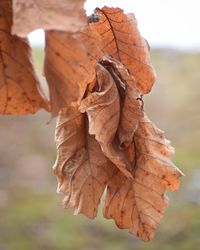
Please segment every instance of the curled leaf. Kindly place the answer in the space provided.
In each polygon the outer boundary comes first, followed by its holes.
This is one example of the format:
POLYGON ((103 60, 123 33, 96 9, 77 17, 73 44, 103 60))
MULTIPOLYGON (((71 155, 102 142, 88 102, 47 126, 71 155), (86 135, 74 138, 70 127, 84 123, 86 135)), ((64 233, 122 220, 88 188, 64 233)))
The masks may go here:
POLYGON ((104 56, 101 61, 101 62, 111 74, 117 85, 118 82, 118 89, 120 88, 119 92, 121 93, 121 111, 120 120, 118 130, 118 134, 120 146, 127 146, 131 144, 133 140, 134 133, 138 126, 138 122, 143 116, 142 104, 140 100, 140 96, 138 91, 136 85, 134 77, 130 75, 128 71, 122 63, 112 57, 104 56))
POLYGON ((129 171, 130 167, 130 163, 126 159, 124 152, 120 150, 117 144, 115 136, 117 132, 120 116, 120 109, 119 96, 117 88, 113 79, 108 71, 104 67, 99 64, 98 63, 96 68, 97 76, 97 86, 95 86, 96 90, 90 95, 81 101, 80 110, 82 112, 87 112, 89 120, 89 134, 94 135, 96 139, 99 143, 104 154, 128 177, 133 178, 129 171))
POLYGON ((63 192, 65 196, 63 203, 66 208, 70 207, 75 209, 75 214, 82 213, 90 218, 95 218, 97 213, 100 200, 106 186, 108 178, 112 173, 112 168, 109 167, 109 161, 103 154, 99 145, 93 136, 89 135, 87 131, 87 121, 85 115, 80 113, 77 107, 71 107, 60 112, 57 119, 56 134, 57 156, 56 162, 53 168, 58 180, 58 192, 63 192))
POLYGON ((110 55, 115 58, 126 66, 130 73, 135 78, 137 87, 142 94, 149 93, 155 80, 155 73, 153 68, 150 63, 149 54, 149 48, 145 39, 142 38, 137 28, 137 23, 134 15, 128 15, 124 14, 123 10, 119 8, 113 8, 105 7, 101 9, 97 8, 96 12, 100 17, 100 21, 96 23, 92 23, 91 26, 99 33, 102 38, 102 50, 106 55, 110 55))
POLYGON ((168 198, 164 194, 167 189, 176 190, 179 185, 179 179, 182 175, 182 172, 174 166, 168 158, 171 152, 171 147, 165 140, 163 133, 146 117, 140 120, 140 121, 134 137, 134 144, 135 162, 133 168, 134 180, 127 179, 120 171, 116 171, 110 180, 109 179, 104 209, 104 216, 109 219, 113 218, 119 228, 129 229, 130 232, 136 235, 141 239, 145 241, 152 239, 158 227, 163 216, 164 209, 168 202, 168 198))
POLYGON ((14 21, 12 29, 13 34, 16 34, 23 37, 27 35, 34 30, 40 28, 47 30, 57 30, 69 32, 76 32, 80 30, 87 22, 86 15, 84 9, 84 0, 78 0, 74 1, 68 0, 55 2, 54 0, 42 0, 38 1, 34 0, 13 0, 14 21))
POLYGON ((5 114, 22 115, 37 112, 41 108, 49 109, 48 104, 42 93, 36 76, 33 67, 31 59, 31 51, 27 39, 22 39, 15 36, 11 35, 10 31, 12 23, 12 4, 11 0, 1 0, 0 3, 0 71, 0 113, 5 114))

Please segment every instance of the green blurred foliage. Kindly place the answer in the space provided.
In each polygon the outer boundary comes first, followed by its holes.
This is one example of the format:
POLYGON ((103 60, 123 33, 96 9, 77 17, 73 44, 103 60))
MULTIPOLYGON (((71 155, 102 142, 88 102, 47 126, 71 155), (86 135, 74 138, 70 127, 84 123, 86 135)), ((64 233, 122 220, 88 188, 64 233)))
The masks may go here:
MULTIPOLYGON (((71 211, 63 209, 61 204, 62 196, 56 194, 56 181, 51 168, 56 156, 54 141, 54 133, 55 121, 50 115, 42 111, 33 116, 19 117, 0 116, 0 123, 0 246, 0 250, 125 250, 133 249, 140 250, 200 250, 200 244, 200 162, 199 157, 200 141, 200 114, 199 110, 200 90, 200 73, 199 69, 200 53, 186 53, 169 50, 153 50, 152 55, 152 61, 157 71, 158 79, 150 95, 145 97, 145 109, 150 117, 166 134, 176 148, 176 154, 173 160, 186 174, 182 179, 180 191, 173 193, 168 193, 171 202, 167 209, 163 220, 155 238, 151 242, 145 243, 140 241, 126 231, 117 229, 113 222, 105 220, 100 211, 97 219, 92 221, 80 215, 75 217, 71 211)), ((34 50, 34 58, 37 72, 47 94, 47 86, 42 75, 42 50, 34 50)))

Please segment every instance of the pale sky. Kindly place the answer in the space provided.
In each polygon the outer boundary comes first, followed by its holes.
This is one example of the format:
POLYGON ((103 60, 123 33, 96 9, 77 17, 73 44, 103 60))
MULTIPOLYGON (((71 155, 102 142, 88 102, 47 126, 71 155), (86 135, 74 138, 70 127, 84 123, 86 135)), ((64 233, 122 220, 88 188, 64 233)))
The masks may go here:
MULTIPOLYGON (((134 13, 137 19, 139 29, 143 37, 147 39, 151 47, 168 47, 180 49, 196 49, 200 50, 200 0, 87 0, 85 6, 88 14, 92 13, 93 9, 96 7, 102 7, 105 5, 113 7, 120 7, 124 9, 126 13, 134 13)), ((33 45, 38 45, 43 44, 44 39, 44 35, 41 30, 37 30, 29 35, 30 40, 33 45)))

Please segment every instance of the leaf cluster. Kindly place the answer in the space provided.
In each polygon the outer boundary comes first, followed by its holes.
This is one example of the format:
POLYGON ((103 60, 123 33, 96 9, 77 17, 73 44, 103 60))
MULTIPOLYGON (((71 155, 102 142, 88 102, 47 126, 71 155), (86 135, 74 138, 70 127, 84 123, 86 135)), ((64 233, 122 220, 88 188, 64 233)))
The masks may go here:
POLYGON ((55 5, 54 1, 50 0, 31 1, 19 0, 0 0, 0 113, 16 115, 35 113, 42 107, 57 117, 56 134, 57 158, 53 168, 58 180, 58 191, 64 194, 63 204, 67 208, 73 208, 76 214, 81 213, 90 218, 96 218, 101 197, 105 194, 103 209, 104 217, 108 219, 113 219, 119 228, 127 229, 144 241, 150 240, 154 235, 163 215, 164 209, 168 202, 165 192, 168 188, 173 191, 179 187, 179 178, 183 173, 168 159, 173 155, 174 150, 169 141, 165 138, 164 133, 153 124, 144 112, 144 104, 142 96, 150 92, 155 80, 155 72, 150 62, 148 42, 139 34, 136 20, 133 14, 124 14, 123 9, 105 7, 101 9, 97 8, 87 23, 87 18, 83 10, 84 1, 61 1, 55 5), (31 51, 26 38, 18 36, 25 36, 31 31, 39 27, 45 29, 45 50, 44 73, 48 83, 50 95, 50 101, 45 98, 35 73, 31 60, 31 51))

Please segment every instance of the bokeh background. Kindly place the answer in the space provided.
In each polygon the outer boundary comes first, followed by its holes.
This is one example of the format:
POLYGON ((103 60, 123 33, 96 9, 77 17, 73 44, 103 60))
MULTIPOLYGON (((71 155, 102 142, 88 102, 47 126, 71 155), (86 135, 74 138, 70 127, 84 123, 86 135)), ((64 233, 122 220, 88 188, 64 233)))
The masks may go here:
MULTIPOLYGON (((176 148, 176 155, 172 158, 176 165, 187 175, 181 179, 181 189, 175 193, 167 193, 172 201, 166 210, 164 218, 155 237, 151 242, 145 243, 140 241, 125 230, 118 230, 112 221, 104 220, 100 211, 97 219, 92 221, 80 215, 74 216, 72 211, 63 209, 61 203, 62 195, 56 194, 56 180, 51 169, 56 157, 56 152, 54 142, 54 136, 55 120, 47 113, 40 111, 35 115, 16 117, 0 116, 0 250, 126 250, 134 249, 139 250, 200 250, 200 114, 199 110, 200 98, 200 46, 173 44, 173 35, 170 40, 172 44, 164 43, 154 43, 152 38, 152 47, 151 54, 152 62, 157 72, 158 79, 151 94, 145 97, 145 109, 149 116, 166 134, 176 148)), ((33 50, 34 61, 38 75, 45 89, 47 85, 42 75, 43 49, 35 46, 33 50)), ((41 38, 35 35, 34 39, 41 42, 41 38)), ((142 17, 142 12, 137 14, 142 17)))

